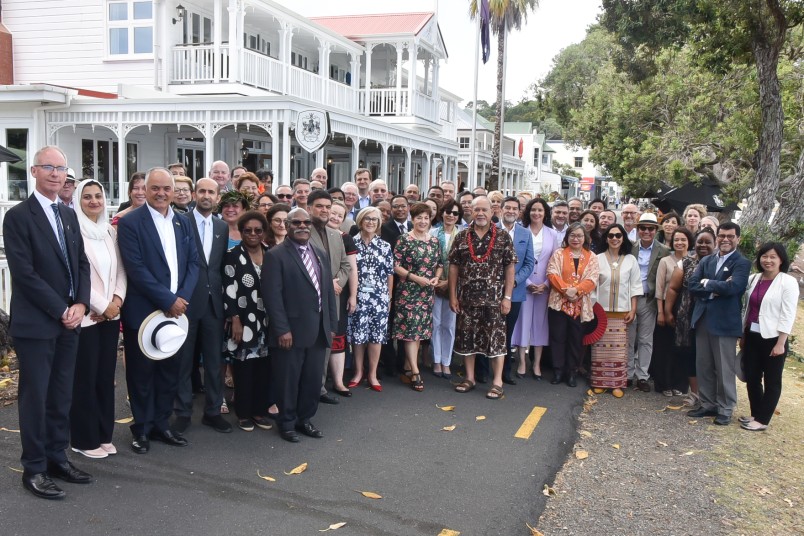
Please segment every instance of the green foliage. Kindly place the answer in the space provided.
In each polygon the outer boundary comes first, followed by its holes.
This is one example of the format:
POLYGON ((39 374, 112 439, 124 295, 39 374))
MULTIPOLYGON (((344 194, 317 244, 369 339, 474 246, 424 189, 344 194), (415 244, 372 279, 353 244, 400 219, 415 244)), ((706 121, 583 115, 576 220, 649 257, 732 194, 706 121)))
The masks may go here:
POLYGON ((557 173, 561 175, 572 176, 572 177, 581 178, 581 174, 573 167, 568 164, 561 163, 553 159, 552 164, 552 172, 557 173))
POLYGON ((804 224, 800 223, 791 230, 787 237, 781 239, 777 234, 772 231, 768 225, 746 225, 741 227, 741 232, 739 249, 747 258, 753 262, 760 247, 767 242, 779 242, 783 244, 787 252, 790 259, 794 259, 804 238, 804 224))

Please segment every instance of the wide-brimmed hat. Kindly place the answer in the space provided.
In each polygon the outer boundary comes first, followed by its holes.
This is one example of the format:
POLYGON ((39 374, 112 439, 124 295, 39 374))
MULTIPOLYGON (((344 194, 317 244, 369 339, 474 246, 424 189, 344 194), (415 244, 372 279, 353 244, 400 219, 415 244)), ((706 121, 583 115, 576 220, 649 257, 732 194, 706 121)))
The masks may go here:
POLYGON ((638 221, 637 225, 650 225, 658 227, 659 225, 657 218, 655 214, 650 212, 644 212, 640 217, 638 221))
POLYGON ((77 178, 76 178, 74 170, 72 168, 68 168, 66 175, 66 179, 71 181, 78 182, 77 178))
POLYGON ((175 355, 184 343, 187 336, 189 323, 186 315, 182 315, 177 318, 168 318, 163 311, 158 310, 150 314, 141 324, 138 335, 139 346, 145 356, 153 360, 162 360, 175 355))

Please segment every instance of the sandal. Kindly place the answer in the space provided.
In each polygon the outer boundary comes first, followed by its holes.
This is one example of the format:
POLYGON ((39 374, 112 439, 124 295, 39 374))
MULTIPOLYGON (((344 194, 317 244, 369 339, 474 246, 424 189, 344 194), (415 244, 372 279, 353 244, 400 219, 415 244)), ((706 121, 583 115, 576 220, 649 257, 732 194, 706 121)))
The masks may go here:
POLYGON ((490 389, 486 395, 486 398, 492 400, 499 400, 504 398, 504 391, 502 386, 492 385, 491 389, 490 389))
POLYGON ((418 392, 422 392, 424 388, 423 381, 420 374, 415 374, 411 376, 411 385, 412 389, 418 392))
POLYGON ((229 412, 230 412, 226 401, 225 398, 221 406, 220 413, 223 414, 229 414, 229 412))
POLYGON ((461 393, 466 393, 471 391, 475 388, 476 384, 469 380, 463 380, 462 382, 455 386, 455 391, 461 393))

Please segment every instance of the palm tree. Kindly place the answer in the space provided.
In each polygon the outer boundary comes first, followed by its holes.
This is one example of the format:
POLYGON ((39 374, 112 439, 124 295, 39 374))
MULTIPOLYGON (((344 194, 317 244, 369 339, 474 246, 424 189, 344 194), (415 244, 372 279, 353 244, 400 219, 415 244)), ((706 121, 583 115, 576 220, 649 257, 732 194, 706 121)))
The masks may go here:
MULTIPOLYGON (((492 154, 492 169, 487 185, 487 190, 496 190, 499 186, 499 179, 501 172, 501 148, 500 144, 503 118, 504 101, 503 88, 505 45, 505 34, 513 29, 520 30, 523 22, 527 20, 528 12, 533 11, 538 7, 538 0, 489 0, 490 22, 490 30, 497 35, 498 42, 497 59, 497 93, 496 104, 495 133, 492 154)), ((479 0, 470 0, 470 15, 473 20, 479 15, 479 0)))

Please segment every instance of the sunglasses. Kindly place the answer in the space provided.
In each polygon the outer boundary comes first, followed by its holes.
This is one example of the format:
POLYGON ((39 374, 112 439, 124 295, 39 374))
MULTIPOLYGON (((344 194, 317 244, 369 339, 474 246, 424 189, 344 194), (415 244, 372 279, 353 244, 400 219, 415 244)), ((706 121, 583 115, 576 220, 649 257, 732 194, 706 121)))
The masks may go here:
POLYGON ((651 226, 638 226, 638 231, 644 232, 647 231, 656 231, 656 228, 651 226))
POLYGON ((264 233, 264 230, 261 228, 244 228, 242 232, 242 234, 249 235, 259 235, 264 233))
POLYGON ((309 220, 297 220, 293 219, 295 220, 290 220, 290 224, 294 225, 295 226, 301 226, 303 225, 308 227, 312 225, 312 221, 308 219, 309 220))
POLYGON ((621 233, 610 233, 607 238, 610 239, 621 239, 623 236, 623 234, 621 233))
POLYGON ((443 214, 447 215, 451 215, 457 217, 461 214, 457 211, 450 211, 443 214))
POLYGON ((276 194, 277 198, 282 199, 292 199, 293 195, 291 194, 276 194))

